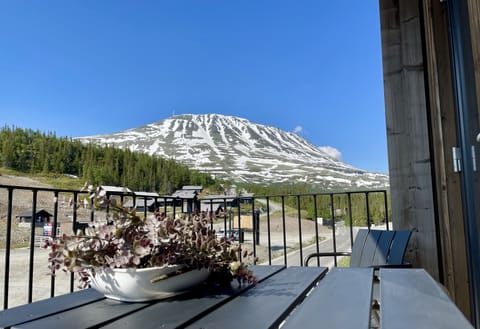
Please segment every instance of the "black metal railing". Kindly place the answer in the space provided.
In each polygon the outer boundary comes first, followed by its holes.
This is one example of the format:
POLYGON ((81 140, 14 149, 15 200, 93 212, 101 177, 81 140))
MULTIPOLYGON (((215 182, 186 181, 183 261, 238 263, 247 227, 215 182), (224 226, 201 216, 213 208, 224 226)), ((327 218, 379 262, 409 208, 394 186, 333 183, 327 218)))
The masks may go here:
MULTIPOLYGON (((146 193, 115 191, 106 193, 109 198, 116 198, 123 205, 137 208, 137 212, 147 216, 154 210, 160 210, 173 217, 186 212, 203 211, 211 215, 211 225, 219 234, 232 235, 241 243, 243 249, 252 250, 259 263, 304 266, 303 260, 306 253, 324 251, 350 251, 357 228, 383 225, 388 231, 390 223, 388 194, 386 190, 370 190, 333 193, 321 193, 286 195, 253 196, 206 196, 202 198, 184 199, 146 193)), ((47 252, 41 247, 45 239, 62 233, 70 234, 85 227, 99 216, 110 217, 109 210, 97 212, 89 200, 88 192, 84 191, 22 186, 0 185, 0 265, 4 264, 0 279, 3 283, 3 309, 76 290, 74 274, 49 276, 47 252)), ((327 266, 338 266, 338 259, 334 257, 327 266)))

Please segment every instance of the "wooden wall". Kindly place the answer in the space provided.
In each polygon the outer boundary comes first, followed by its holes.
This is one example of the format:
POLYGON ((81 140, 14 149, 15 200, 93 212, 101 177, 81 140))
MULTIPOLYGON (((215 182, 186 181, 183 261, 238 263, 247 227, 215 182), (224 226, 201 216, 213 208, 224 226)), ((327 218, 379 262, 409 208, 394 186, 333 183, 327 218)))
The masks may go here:
MULTIPOLYGON (((459 174, 453 171, 452 148, 457 145, 457 127, 451 67, 446 3, 439 0, 379 0, 380 7, 386 114, 393 221, 395 228, 414 230, 411 259, 414 266, 425 268, 447 288, 452 298, 467 317, 470 317, 468 274, 460 179, 459 174)), ((480 1, 468 0, 470 12, 470 22, 476 78, 477 101, 480 105, 480 1)))
POLYGON ((422 37, 422 24, 418 0, 380 0, 380 10, 386 115, 387 138, 391 195, 392 201, 392 221, 395 229, 409 229, 414 231, 411 242, 412 253, 408 256, 415 266, 424 268, 435 278, 439 279, 439 265, 438 261, 433 188, 429 139, 429 128, 427 117, 426 89, 422 37))

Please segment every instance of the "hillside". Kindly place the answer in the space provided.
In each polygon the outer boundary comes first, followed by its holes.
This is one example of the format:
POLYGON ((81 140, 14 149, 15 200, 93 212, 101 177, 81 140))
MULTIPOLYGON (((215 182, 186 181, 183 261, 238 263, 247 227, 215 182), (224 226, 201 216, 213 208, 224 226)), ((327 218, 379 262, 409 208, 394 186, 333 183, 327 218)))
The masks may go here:
POLYGON ((328 189, 337 188, 376 188, 388 186, 388 175, 368 172, 347 164, 331 156, 321 148, 312 144, 296 134, 284 131, 275 127, 257 124, 242 118, 215 114, 205 115, 180 115, 140 127, 112 134, 81 137, 77 139, 85 143, 92 142, 101 145, 109 145, 176 160, 181 162, 194 169, 209 173, 215 177, 252 184, 291 183, 305 183, 328 189))

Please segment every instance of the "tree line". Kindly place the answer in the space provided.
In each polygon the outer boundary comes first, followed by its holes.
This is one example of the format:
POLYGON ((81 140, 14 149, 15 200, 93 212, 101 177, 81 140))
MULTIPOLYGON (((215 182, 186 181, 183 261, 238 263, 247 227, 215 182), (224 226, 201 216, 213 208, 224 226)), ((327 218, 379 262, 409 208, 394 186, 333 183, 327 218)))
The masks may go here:
POLYGON ((391 201, 389 191, 368 191, 351 190, 345 191, 335 190, 327 191, 311 184, 301 183, 295 184, 272 184, 267 186, 248 184, 241 184, 240 188, 250 191, 257 195, 268 195, 273 196, 277 195, 280 197, 272 197, 271 201, 279 203, 283 202, 286 206, 296 209, 300 208, 303 212, 305 218, 310 219, 321 218, 330 222, 332 218, 336 221, 345 221, 345 225, 350 225, 350 221, 355 226, 366 226, 368 222, 375 225, 384 224, 386 219, 391 220, 391 201), (388 213, 385 212, 385 202, 387 205, 388 213))
POLYGON ((58 138, 55 133, 50 132, 46 133, 30 129, 12 128, 5 126, 0 131, 0 163, 3 167, 31 174, 65 174, 77 176, 95 185, 106 185, 123 186, 138 191, 154 191, 169 194, 184 185, 201 185, 205 187, 214 186, 221 183, 217 180, 213 179, 209 174, 190 169, 186 166, 173 160, 109 146, 100 146, 92 143, 86 144, 72 138, 62 137, 58 138))

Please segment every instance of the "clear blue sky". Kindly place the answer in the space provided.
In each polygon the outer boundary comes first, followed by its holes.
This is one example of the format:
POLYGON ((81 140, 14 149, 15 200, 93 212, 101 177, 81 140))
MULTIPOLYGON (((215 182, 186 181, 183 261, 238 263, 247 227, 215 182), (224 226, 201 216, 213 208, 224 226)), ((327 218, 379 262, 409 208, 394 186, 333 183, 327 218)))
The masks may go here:
POLYGON ((160 1, 54 0, 0 0, 0 123, 73 137, 116 132, 165 119, 175 114, 195 114, 216 113, 242 117, 257 123, 275 126, 287 131, 294 131, 317 146, 330 146, 340 150, 342 161, 362 169, 388 173, 378 0, 357 1, 353 0, 272 1, 252 0, 233 1, 189 0, 160 1))

